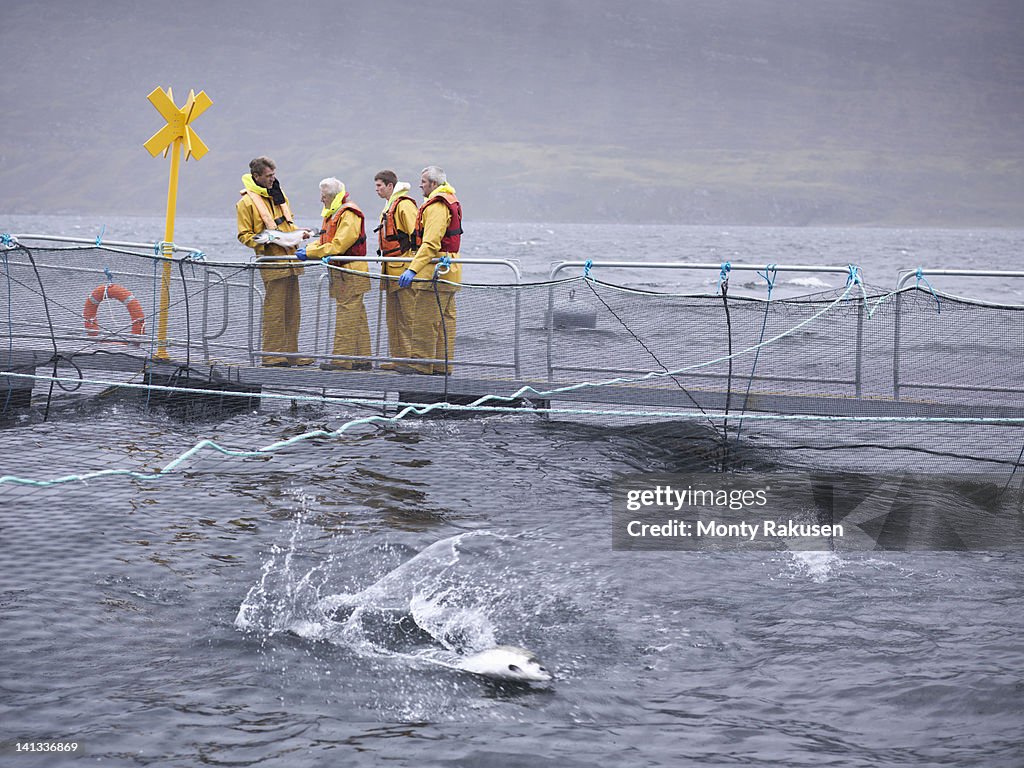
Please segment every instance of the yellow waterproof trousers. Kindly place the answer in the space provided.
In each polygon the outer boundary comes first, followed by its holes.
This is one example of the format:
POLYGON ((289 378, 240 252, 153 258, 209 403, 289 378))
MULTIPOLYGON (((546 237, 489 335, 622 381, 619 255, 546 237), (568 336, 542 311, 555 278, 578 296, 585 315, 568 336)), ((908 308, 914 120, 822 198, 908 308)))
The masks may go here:
MULTIPOLYGON (((407 358, 411 356, 411 337, 415 298, 413 290, 388 287, 386 294, 386 324, 388 336, 388 346, 389 356, 393 358, 407 358)), ((383 364, 383 368, 392 368, 392 364, 383 364)))
MULTIPOLYGON (((455 291, 439 291, 436 295, 432 287, 424 289, 408 288, 414 297, 413 304, 409 358, 434 358, 441 361, 454 359, 456 323, 455 291)), ((423 373, 452 373, 451 365, 446 369, 444 362, 425 364, 410 364, 414 369, 423 373)))
POLYGON ((299 279, 297 275, 291 274, 275 279, 265 280, 264 285, 262 344, 264 365, 287 362, 288 358, 273 355, 274 352, 297 353, 301 314, 299 279))
MULTIPOLYGON (((344 299, 336 301, 336 308, 333 355, 366 356, 371 355, 371 345, 367 315, 362 292, 344 299)), ((350 369, 355 365, 359 367, 370 367, 370 361, 355 361, 344 359, 336 359, 329 362, 333 368, 350 369)))

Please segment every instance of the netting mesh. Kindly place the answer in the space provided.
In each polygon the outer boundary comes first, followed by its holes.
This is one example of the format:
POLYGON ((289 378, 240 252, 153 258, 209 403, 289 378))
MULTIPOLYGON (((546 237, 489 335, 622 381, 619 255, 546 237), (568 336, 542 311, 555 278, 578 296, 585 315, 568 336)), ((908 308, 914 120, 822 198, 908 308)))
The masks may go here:
MULTIPOLYGON (((73 394, 77 397, 128 384, 154 385, 152 358, 159 357, 160 299, 164 270, 170 268, 165 364, 186 373, 187 385, 267 399, 283 391, 315 397, 340 389, 365 397, 400 401, 409 390, 468 396, 510 395, 526 386, 541 406, 658 418, 673 414, 700 417, 719 439, 741 432, 753 443, 833 454, 846 445, 845 459, 897 447, 930 456, 968 456, 1013 465, 1020 445, 1024 367, 1024 318, 1019 307, 994 306, 913 289, 892 293, 852 283, 844 290, 794 299, 768 300, 728 295, 686 296, 635 291, 584 277, 532 285, 475 285, 472 267, 465 268, 466 283, 456 295, 457 323, 452 377, 426 383, 378 370, 388 359, 388 338, 379 279, 363 297, 368 314, 374 371, 343 380, 314 368, 277 371, 273 381, 259 378, 263 285, 255 265, 165 259, 105 247, 17 248, 2 250, 4 279, 0 286, 4 411, 26 406, 29 390, 36 405, 73 394), (95 329, 87 329, 82 313, 93 290, 113 283, 129 290, 146 318, 142 328, 125 303, 108 296, 96 306, 95 329), (49 380, 54 369, 63 380, 56 389, 49 380), (820 421, 829 415, 862 421, 820 421)), ((301 275, 302 319, 298 351, 321 360, 330 359, 335 305, 328 294, 327 267, 315 262, 301 275)), ((164 375, 159 384, 179 384, 164 375)))

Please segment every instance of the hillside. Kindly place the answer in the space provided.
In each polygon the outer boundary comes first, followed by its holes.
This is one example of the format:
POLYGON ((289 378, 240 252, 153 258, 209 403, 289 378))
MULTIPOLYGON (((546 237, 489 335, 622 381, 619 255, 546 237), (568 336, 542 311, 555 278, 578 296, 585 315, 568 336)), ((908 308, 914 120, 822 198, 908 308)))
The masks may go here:
POLYGON ((277 4, 180 0, 171 18, 157 5, 118 0, 103 3, 7 2, 0 40, 8 65, 0 79, 0 212, 161 213, 166 192, 167 161, 151 159, 141 145, 163 122, 144 97, 155 85, 171 85, 180 104, 189 88, 206 90, 215 104, 195 125, 212 152, 182 170, 181 211, 204 216, 230 211, 249 157, 264 153, 276 158, 280 178, 300 211, 318 210, 316 182, 327 174, 342 177, 365 208, 375 209, 371 175, 390 166, 411 182, 427 162, 444 165, 472 217, 490 219, 598 220, 810 224, 1020 225, 1024 214, 1024 6, 1011 0, 857 0, 639 0, 628 5, 608 0, 512 0, 499 4, 452 0, 434 9, 410 1, 331 3, 297 0, 283 15, 277 4))

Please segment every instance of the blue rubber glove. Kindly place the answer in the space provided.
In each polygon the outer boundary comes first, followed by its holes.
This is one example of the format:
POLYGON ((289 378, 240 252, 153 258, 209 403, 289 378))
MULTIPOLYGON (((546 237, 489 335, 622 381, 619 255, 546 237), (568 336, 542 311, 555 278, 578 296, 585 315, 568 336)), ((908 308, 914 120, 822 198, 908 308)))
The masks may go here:
POLYGON ((408 288, 412 283, 416 273, 410 269, 406 269, 399 278, 398 282, 399 288, 408 288))
POLYGON ((306 248, 307 247, 303 246, 296 250, 295 255, 298 259, 302 261, 307 261, 306 248))

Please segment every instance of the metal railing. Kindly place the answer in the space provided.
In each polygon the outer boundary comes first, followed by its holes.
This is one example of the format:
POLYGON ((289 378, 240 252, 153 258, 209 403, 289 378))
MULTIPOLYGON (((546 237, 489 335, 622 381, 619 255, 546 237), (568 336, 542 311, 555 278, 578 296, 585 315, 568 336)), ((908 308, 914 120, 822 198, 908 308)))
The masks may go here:
MULTIPOLYGON (((893 385, 893 399, 899 401, 902 389, 916 389, 947 390, 1004 393, 1023 392, 1023 388, 979 387, 967 387, 945 383, 901 380, 901 366, 900 357, 902 341, 902 296, 906 291, 920 289, 920 280, 930 277, 949 276, 985 278, 1012 279, 1024 278, 1024 271, 1008 271, 943 268, 931 269, 919 268, 912 270, 903 270, 899 272, 894 298, 893 385), (916 281, 912 288, 909 284, 911 279, 916 281)), ((1020 305, 999 304, 971 299, 963 299, 976 304, 998 308, 1020 308, 1020 305)), ((943 294, 954 299, 962 299, 960 297, 943 294)), ((934 293, 932 286, 928 282, 928 289, 934 293)))
MULTIPOLYGON (((560 273, 570 269, 624 268, 634 270, 662 269, 673 270, 701 270, 722 272, 725 265, 720 263, 658 262, 597 261, 584 261, 573 260, 553 263, 548 278, 553 283, 559 279, 560 273)), ((840 274, 850 276, 860 269, 852 265, 838 266, 771 264, 763 265, 739 264, 729 262, 729 272, 792 272, 840 274)), ((853 384, 856 397, 862 396, 863 342, 864 311, 858 311, 854 365, 855 371, 853 379, 801 379, 823 384, 853 384)), ((584 372, 588 370, 554 365, 553 354, 555 324, 554 285, 549 290, 548 312, 546 320, 547 332, 547 365, 548 381, 554 381, 554 371, 584 372)), ((756 380, 786 381, 787 377, 755 376, 756 380)), ((716 378, 715 374, 699 373, 701 377, 716 378)), ((593 368, 590 372, 603 373, 602 369, 593 368)))
MULTIPOLYGON (((170 259, 195 271, 181 270, 180 283, 188 296, 202 294, 201 301, 185 319, 186 338, 172 337, 166 343, 177 348, 199 348, 206 363, 223 351, 231 360, 244 351, 251 365, 258 365, 263 352, 261 348, 263 292, 255 277, 259 265, 271 262, 323 266, 320 261, 300 261, 291 256, 264 256, 249 262, 211 264, 194 259, 199 250, 175 245, 172 250, 185 258, 170 259), (246 342, 230 344, 224 339, 230 328, 246 335, 246 342), (248 271, 247 279, 231 280, 230 267, 248 271), (191 332, 195 311, 200 312, 201 332, 194 336, 191 332), (247 303, 248 327, 243 331, 240 315, 247 303), (232 310, 238 322, 232 324, 232 310)), ((922 381, 912 380, 901 367, 907 352, 907 292, 915 279, 944 276, 1010 280, 1024 279, 1024 272, 948 268, 900 271, 892 298, 894 316, 891 389, 893 400, 901 400, 909 389, 982 392, 998 395, 1024 392, 1012 382, 947 383, 940 380, 922 381)), ((557 364, 555 343, 559 329, 555 321, 555 292, 570 269, 674 270, 719 272, 723 265, 716 263, 692 263, 571 260, 552 264, 545 322, 547 381, 554 382, 556 372, 571 374, 575 381, 588 374, 634 376, 650 372, 629 364, 617 367, 608 359, 589 366, 557 364)), ((357 361, 412 363, 426 361, 389 357, 382 348, 386 314, 381 290, 378 295, 376 315, 376 341, 372 356, 333 356, 331 346, 333 317, 325 285, 328 269, 316 278, 316 298, 312 353, 325 360, 350 359, 357 361)), ((852 377, 848 365, 814 378, 795 376, 793 371, 752 375, 752 379, 775 382, 790 390, 794 383, 809 382, 829 387, 852 386, 854 396, 863 397, 865 302, 848 305, 857 312, 855 342, 844 355, 852 355, 852 377)), ((454 359, 447 362, 470 369, 494 368, 512 371, 516 379, 522 378, 521 348, 523 329, 520 289, 522 278, 518 263, 512 260, 459 258, 461 265, 492 265, 512 272, 514 312, 510 341, 511 363, 506 359, 454 359)), ((36 340, 95 341, 80 325, 69 324, 66 318, 77 315, 79 305, 64 304, 64 316, 15 318, 8 327, 12 337, 36 340)), ((161 245, 103 240, 101 248, 148 259, 154 268, 119 270, 117 278, 154 287, 154 296, 160 279, 156 265, 168 262, 168 257, 153 253, 161 245)), ((5 260, 10 270, 37 268, 41 274, 84 275, 106 282, 104 268, 28 262, 9 246, 5 260)), ((822 273, 851 276, 851 266, 730 264, 730 272, 822 273)), ((98 341, 152 345, 155 309, 145 316, 150 326, 143 337, 128 336, 129 322, 106 333, 98 341)), ((14 242, 49 242, 96 248, 95 239, 21 234, 10 236, 14 242)), ((878 371, 869 381, 870 396, 888 396, 889 371, 878 371)), ((721 372, 706 370, 684 374, 712 381, 726 378, 721 372)), ((410 259, 365 256, 357 260, 375 263, 408 263, 410 259)), ((966 299, 977 305, 1020 309, 1024 307, 966 299)), ((887 344, 878 344, 871 354, 887 357, 887 344)), ((373 280, 392 279, 373 272, 373 280)), ((180 320, 171 333, 182 334, 180 320)), ((463 287, 470 289, 475 286, 466 280, 463 287)))
MULTIPOLYGON (((200 344, 204 360, 210 360, 211 348, 235 349, 228 345, 220 345, 213 343, 227 331, 229 316, 229 293, 231 287, 246 288, 246 284, 228 281, 220 271, 200 262, 178 259, 173 262, 179 264, 187 263, 190 267, 204 270, 202 277, 189 276, 183 273, 180 279, 185 290, 189 292, 189 285, 200 285, 203 302, 200 344), (213 287, 219 284, 224 287, 223 304, 224 317, 219 329, 210 333, 210 299, 213 287)), ((109 329, 97 336, 97 340, 104 342, 127 343, 137 346, 153 342, 151 335, 155 311, 146 314, 147 334, 145 338, 124 335, 123 330, 130 326, 130 321, 121 328, 109 329)), ((37 262, 34 266, 42 273, 49 271, 63 274, 77 274, 93 276, 101 281, 109 279, 103 268, 78 267, 66 264, 56 265, 37 262)), ((160 277, 155 272, 119 271, 117 279, 149 283, 155 287, 159 285, 160 277)), ((61 334, 53 337, 63 341, 82 341, 82 328, 57 324, 53 324, 52 330, 61 334)), ((167 339, 168 345, 181 348, 195 346, 190 334, 186 339, 171 337, 167 339)), ((33 263, 8 258, 8 266, 32 269, 33 263)), ((25 327, 52 328, 46 324, 21 321, 25 327)), ((128 254, 148 256, 154 263, 163 263, 166 259, 148 254, 128 254)), ((69 238, 61 238, 60 242, 82 242, 69 238)), ((195 249, 178 249, 185 253, 196 253, 195 249)), ((92 241, 84 241, 91 246, 96 247, 92 241)), ((41 336, 48 339, 52 336, 48 333, 41 336)), ((185 323, 190 323, 192 318, 187 318, 185 323)), ((122 244, 138 246, 140 244, 122 244)))
POLYGON ((13 234, 9 235, 15 243, 22 244, 23 240, 32 241, 65 243, 95 247, 120 248, 127 248, 146 251, 147 253, 138 255, 160 256, 169 252, 195 255, 202 254, 202 250, 159 241, 152 243, 146 243, 106 240, 101 237, 93 238, 80 238, 34 234, 13 234))
MULTIPOLYGON (((325 350, 331 349, 332 329, 332 315, 328 310, 326 322, 322 319, 324 305, 330 302, 324 300, 325 287, 329 274, 327 270, 317 279, 317 296, 314 326, 314 355, 329 360, 349 360, 360 362, 421 363, 444 364, 444 360, 430 360, 407 358, 395 358, 381 354, 381 328, 386 324, 382 298, 378 300, 375 320, 377 331, 375 353, 369 356, 334 355, 325 350), (324 323, 325 352, 316 354, 320 341, 320 330, 324 323)), ((521 377, 520 339, 521 335, 521 314, 520 293, 517 289, 514 293, 514 309, 512 351, 512 362, 489 361, 483 362, 456 358, 448 361, 452 366, 498 368, 512 369, 515 378, 521 377)), ((515 287, 522 284, 521 271, 517 262, 506 259, 465 258, 459 257, 458 262, 463 265, 489 265, 508 269, 513 273, 515 287)), ((406 264, 411 262, 410 258, 361 256, 354 258, 335 257, 328 260, 340 267, 345 263, 352 261, 362 261, 381 264, 394 263, 406 264)), ((292 256, 262 256, 255 259, 253 263, 262 264, 294 262, 296 266, 313 266, 323 263, 318 260, 300 260, 292 256)), ((249 310, 250 330, 258 326, 262 338, 262 318, 257 322, 255 315, 255 275, 249 277, 252 287, 249 310)), ((256 346, 250 332, 249 353, 253 363, 263 351, 256 346)), ((374 273, 369 276, 376 280, 397 280, 397 278, 374 273)), ((437 264, 440 260, 434 259, 431 263, 437 264)))

